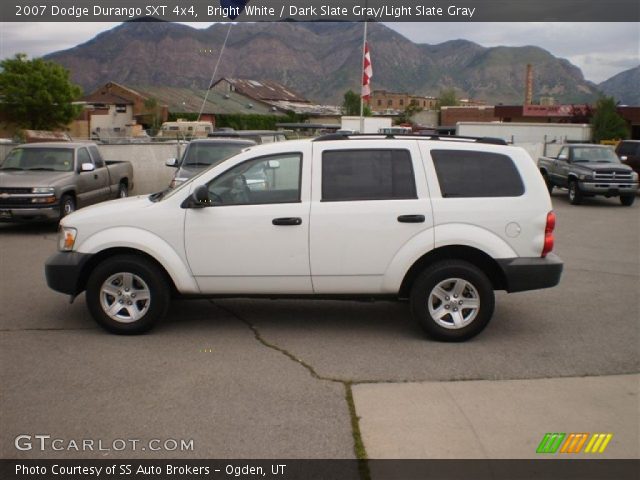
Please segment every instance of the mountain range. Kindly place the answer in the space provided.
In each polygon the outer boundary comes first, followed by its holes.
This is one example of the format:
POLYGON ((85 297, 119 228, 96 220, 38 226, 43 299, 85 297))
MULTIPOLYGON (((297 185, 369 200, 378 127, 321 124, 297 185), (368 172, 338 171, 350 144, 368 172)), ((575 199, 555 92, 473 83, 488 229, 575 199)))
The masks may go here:
MULTIPOLYGON (((202 89, 208 86, 219 52, 229 28, 229 36, 216 76, 276 80, 316 102, 339 104, 346 90, 359 91, 361 74, 362 24, 342 22, 288 22, 215 24, 206 29, 196 29, 185 25, 165 22, 131 21, 99 34, 87 43, 45 56, 71 70, 71 78, 88 92, 112 80, 127 85, 159 85, 202 89)), ((372 88, 434 96, 446 88, 455 88, 459 98, 472 98, 490 103, 519 104, 523 103, 526 65, 532 63, 534 71, 534 97, 551 96, 564 103, 592 102, 598 95, 598 85, 586 80, 579 68, 539 47, 485 47, 466 40, 455 40, 433 45, 415 43, 380 23, 371 23, 368 38, 373 66, 372 88)), ((623 91, 625 79, 613 82, 614 91, 623 91)))
POLYGON ((607 95, 613 97, 621 103, 628 105, 640 105, 640 66, 638 66, 624 71, 606 80, 598 85, 598 88, 607 95))

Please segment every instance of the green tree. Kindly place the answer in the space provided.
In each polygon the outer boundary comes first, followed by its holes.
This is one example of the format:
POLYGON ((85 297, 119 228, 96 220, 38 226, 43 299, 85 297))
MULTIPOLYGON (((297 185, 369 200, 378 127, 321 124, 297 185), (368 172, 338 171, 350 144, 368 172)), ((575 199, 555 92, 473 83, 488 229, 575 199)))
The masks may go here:
POLYGON ((629 130, 625 120, 617 113, 615 99, 612 97, 603 96, 596 102, 595 111, 591 119, 593 138, 594 142, 598 143, 603 140, 625 139, 629 137, 629 130))
POLYGON ((0 64, 0 111, 5 115, 7 120, 23 128, 42 130, 49 130, 64 127, 79 114, 81 107, 71 103, 83 94, 80 88, 70 82, 68 71, 61 66, 52 62, 39 59, 28 60, 26 55, 18 53, 14 58, 3 60, 0 64))
MULTIPOLYGON (((360 107, 361 97, 356 93, 349 89, 344 95, 344 99, 342 107, 344 115, 351 116, 360 116, 360 107)), ((368 105, 364 105, 363 112, 363 116, 371 116, 371 110, 368 105)))
POLYGON ((410 103, 406 106, 404 110, 398 117, 396 123, 399 124, 408 123, 412 123, 412 117, 423 110, 423 108, 419 106, 418 102, 415 99, 410 101, 410 103))
POLYGON ((145 116, 149 117, 150 121, 150 127, 156 131, 160 126, 161 114, 161 107, 157 99, 153 97, 150 97, 145 99, 143 103, 145 110, 145 116))
POLYGON ((444 106, 456 106, 460 104, 457 98, 455 88, 448 88, 441 91, 437 99, 437 110, 444 106))

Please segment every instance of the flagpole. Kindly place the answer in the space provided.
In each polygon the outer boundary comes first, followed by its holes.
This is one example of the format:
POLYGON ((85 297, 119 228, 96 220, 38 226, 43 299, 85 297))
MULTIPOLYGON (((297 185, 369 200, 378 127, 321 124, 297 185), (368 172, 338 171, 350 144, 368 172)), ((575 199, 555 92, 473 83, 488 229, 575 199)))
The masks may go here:
POLYGON ((360 133, 364 133, 364 100, 362 94, 362 79, 364 78, 365 70, 365 57, 367 34, 367 20, 365 17, 363 40, 361 61, 362 69, 360 81, 361 85, 360 86, 361 90, 360 95, 360 133))

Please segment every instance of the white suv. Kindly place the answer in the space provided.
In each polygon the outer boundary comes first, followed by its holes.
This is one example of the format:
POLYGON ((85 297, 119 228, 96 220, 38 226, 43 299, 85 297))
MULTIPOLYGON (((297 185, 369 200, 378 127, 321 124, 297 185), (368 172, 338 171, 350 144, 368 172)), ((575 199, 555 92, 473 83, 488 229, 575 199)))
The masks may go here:
POLYGON ((521 148, 495 144, 491 139, 447 139, 374 135, 327 136, 310 141, 292 141, 251 147, 171 191, 110 202, 79 211, 61 220, 60 251, 46 262, 46 276, 50 288, 74 296, 85 290, 88 308, 98 323, 113 333, 140 333, 148 330, 166 313, 171 296, 208 297, 384 298, 410 301, 414 317, 432 338, 457 342, 474 336, 488 324, 494 309, 494 290, 519 291, 551 287, 559 282, 563 264, 552 251, 555 218, 546 186, 531 157, 521 148), (249 179, 258 175, 263 180, 257 188, 249 179))

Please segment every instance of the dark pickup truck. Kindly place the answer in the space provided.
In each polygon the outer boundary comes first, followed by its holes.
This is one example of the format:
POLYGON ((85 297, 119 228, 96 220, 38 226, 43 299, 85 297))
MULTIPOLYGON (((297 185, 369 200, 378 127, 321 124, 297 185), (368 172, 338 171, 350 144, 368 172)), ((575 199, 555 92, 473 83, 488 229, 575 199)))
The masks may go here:
POLYGON ((106 200, 127 196, 129 191, 133 186, 133 167, 129 161, 104 161, 96 145, 92 143, 55 142, 57 143, 37 143, 21 145, 11 150, 0 167, 0 221, 9 222, 41 220, 56 221, 78 208, 106 200))
POLYGON ((580 204, 584 197, 600 195, 607 197, 619 197, 622 205, 630 206, 634 203, 638 189, 638 174, 628 166, 622 163, 610 147, 591 144, 569 144, 561 147, 557 157, 539 157, 538 166, 550 192, 556 187, 568 189, 571 204, 580 204))

